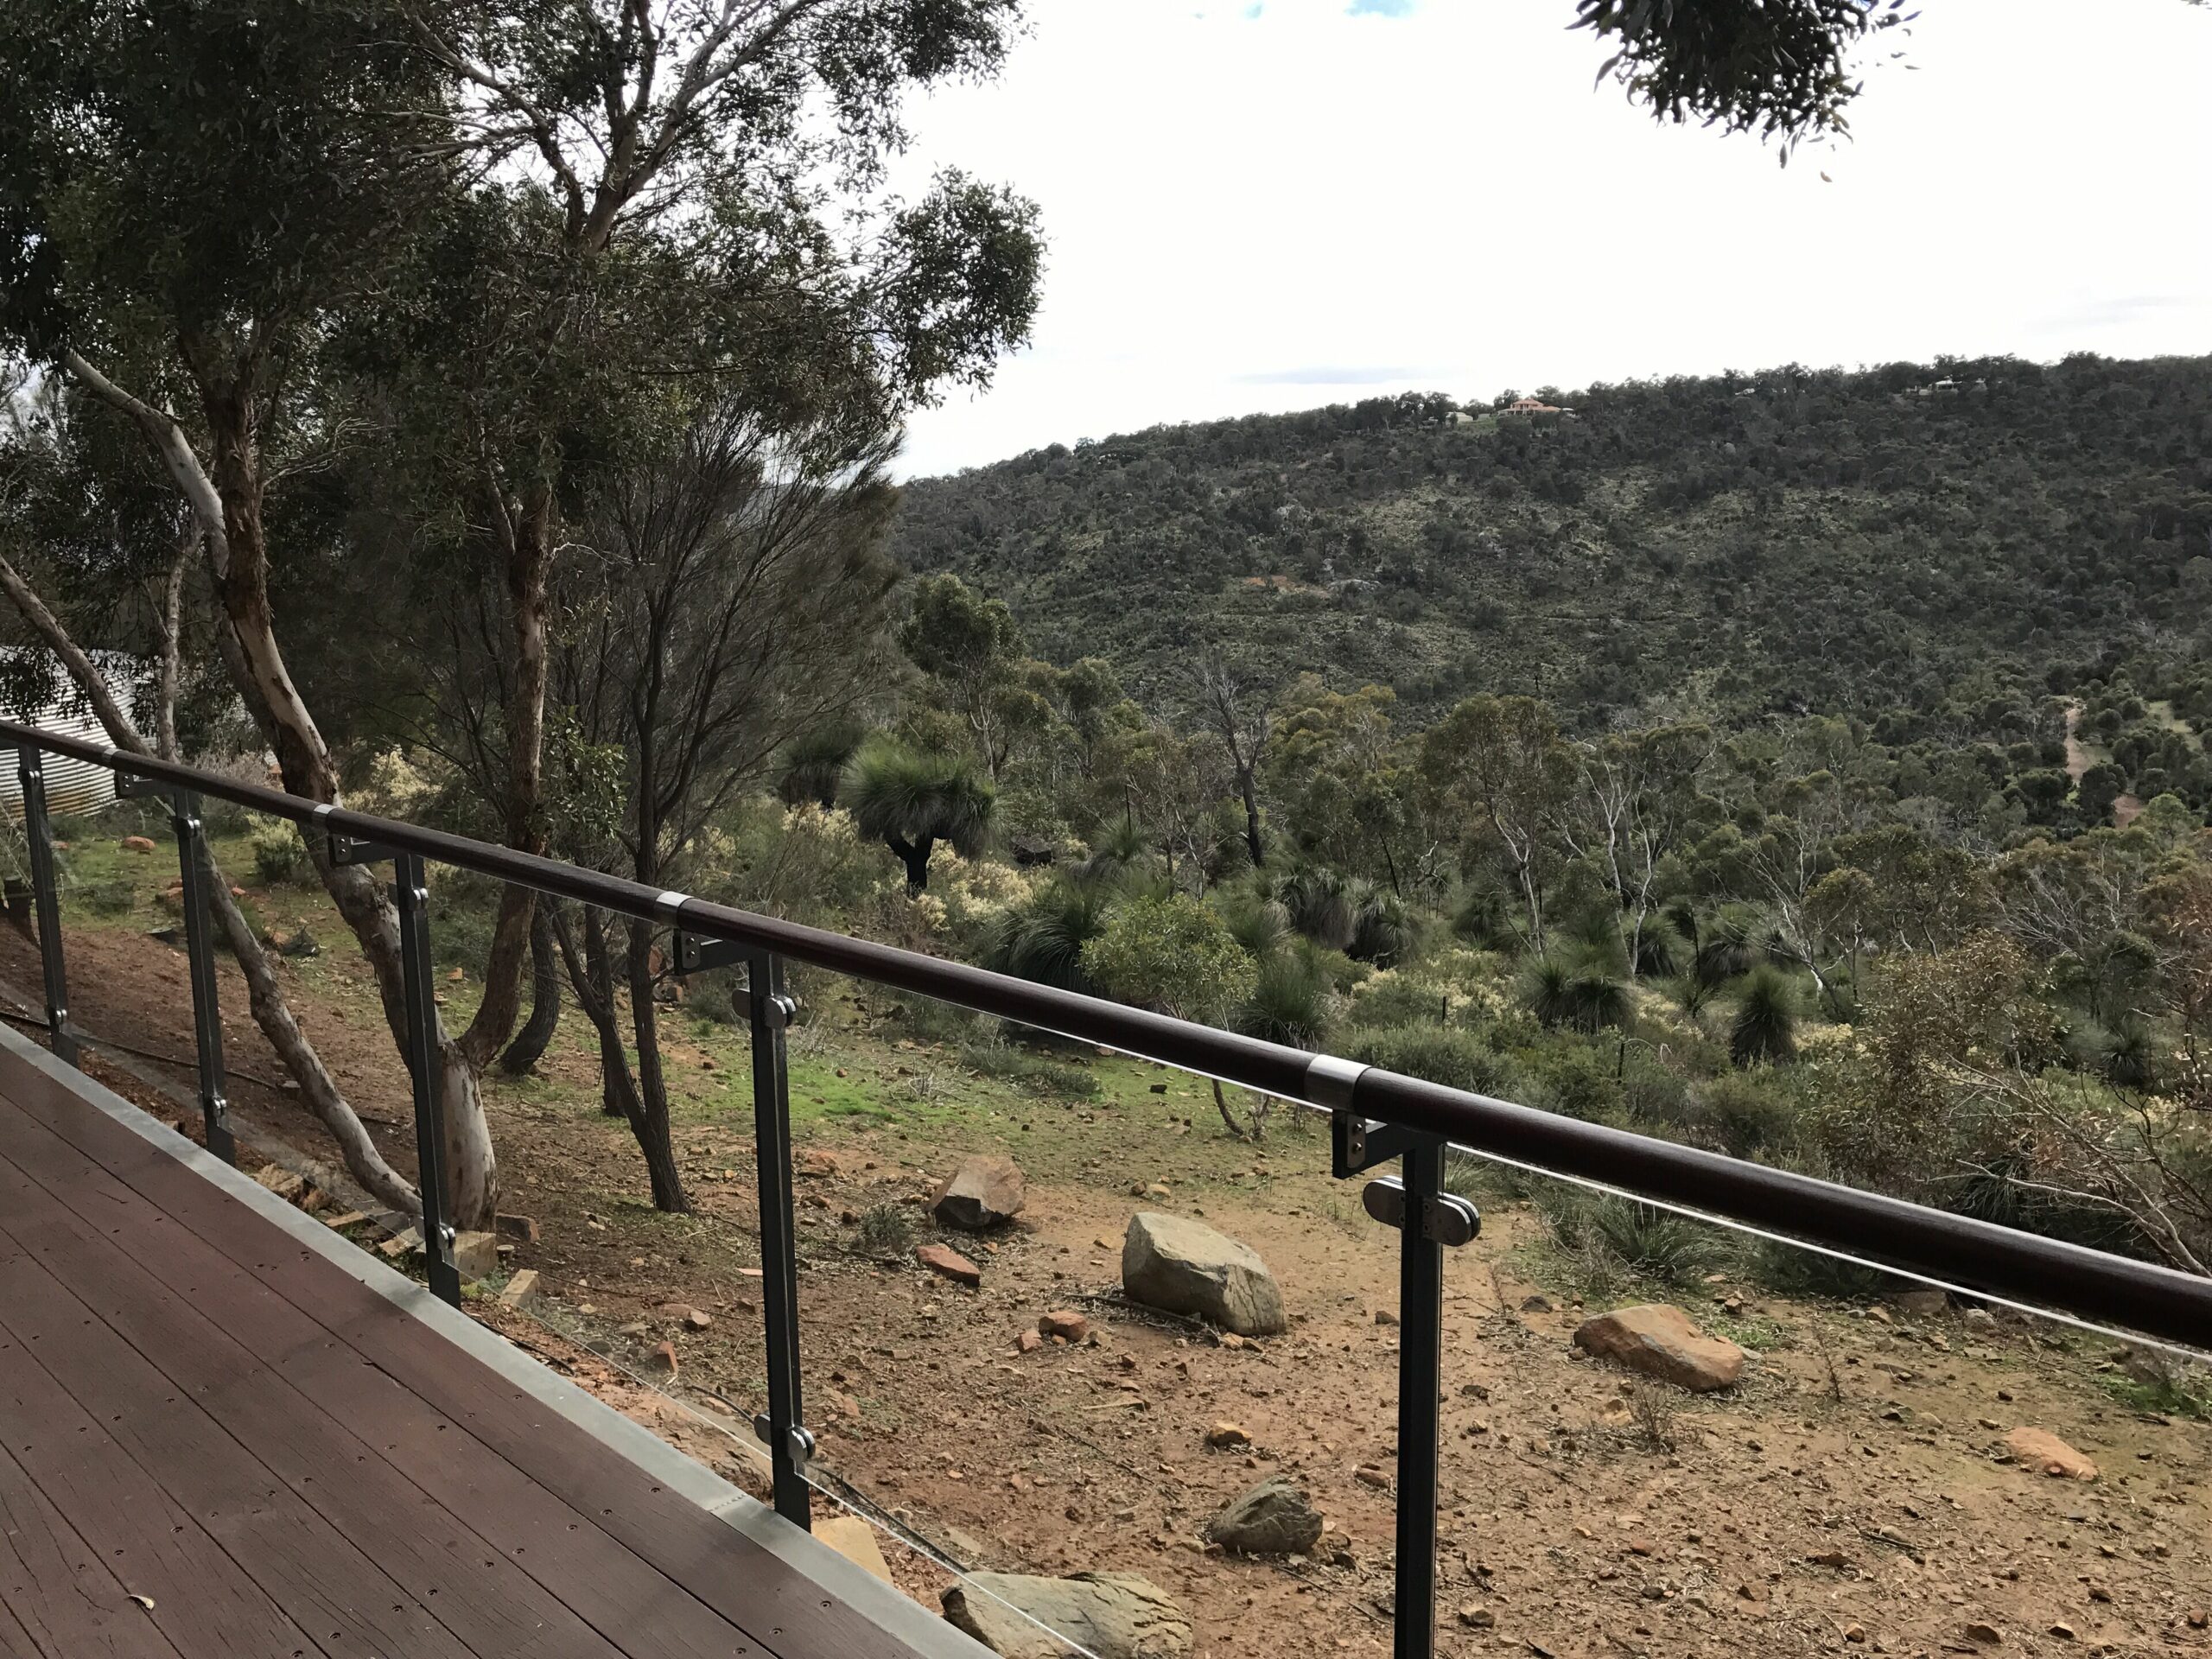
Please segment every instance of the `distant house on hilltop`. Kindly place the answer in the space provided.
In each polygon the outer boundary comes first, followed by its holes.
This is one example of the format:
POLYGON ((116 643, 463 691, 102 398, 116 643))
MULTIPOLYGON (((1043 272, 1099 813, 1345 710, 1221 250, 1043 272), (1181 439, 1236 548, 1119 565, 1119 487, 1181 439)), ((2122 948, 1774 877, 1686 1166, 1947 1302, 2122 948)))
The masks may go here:
POLYGON ((1571 409, 1548 404, 1538 398, 1523 397, 1512 401, 1502 413, 1506 413, 1534 416, 1554 416, 1570 419, 1574 418, 1574 411, 1571 409))

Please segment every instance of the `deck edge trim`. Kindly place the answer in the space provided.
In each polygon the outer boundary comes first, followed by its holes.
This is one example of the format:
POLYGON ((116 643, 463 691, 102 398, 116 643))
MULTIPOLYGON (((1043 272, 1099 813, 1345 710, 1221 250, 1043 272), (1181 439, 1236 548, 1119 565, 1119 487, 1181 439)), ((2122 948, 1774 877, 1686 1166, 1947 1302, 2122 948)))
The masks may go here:
POLYGON ((495 1332, 436 1298, 425 1287, 362 1250, 92 1078, 59 1059, 21 1033, 0 1023, 0 1052, 34 1067, 147 1143, 194 1171, 369 1289, 412 1316, 544 1407, 621 1455, 653 1479, 759 1544, 899 1643, 935 1659, 988 1659, 988 1649, 644 1427, 533 1359, 495 1332))

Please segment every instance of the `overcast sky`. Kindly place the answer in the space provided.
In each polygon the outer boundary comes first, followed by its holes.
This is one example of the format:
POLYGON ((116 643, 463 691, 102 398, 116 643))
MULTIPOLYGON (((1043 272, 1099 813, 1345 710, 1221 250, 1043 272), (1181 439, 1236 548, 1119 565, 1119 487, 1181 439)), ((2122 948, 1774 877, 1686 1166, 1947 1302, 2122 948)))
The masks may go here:
POLYGON ((2167 0, 1926 0, 1901 65, 1871 64, 1850 143, 1801 150, 1785 170, 1757 140, 1657 125, 1611 85, 1592 89, 1605 49, 1567 24, 1572 0, 1030 0, 1033 30, 994 85, 944 91, 915 107, 914 174, 951 163, 1035 198, 1051 248, 1034 340, 980 397, 958 396, 912 422, 904 470, 916 476, 983 463, 1042 445, 1166 423, 1306 407, 1413 387, 1468 397, 1662 374, 2006 352, 2045 360, 2080 349, 2116 356, 2212 352, 2212 13, 2167 0))

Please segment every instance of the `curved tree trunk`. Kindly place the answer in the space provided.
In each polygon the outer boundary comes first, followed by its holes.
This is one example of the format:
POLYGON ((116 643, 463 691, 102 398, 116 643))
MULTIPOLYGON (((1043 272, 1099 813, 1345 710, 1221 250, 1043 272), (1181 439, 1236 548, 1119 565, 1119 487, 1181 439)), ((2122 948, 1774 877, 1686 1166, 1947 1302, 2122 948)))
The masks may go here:
MULTIPOLYGON (((64 353, 64 365, 81 384, 139 424, 200 520, 213 583, 224 622, 218 631, 227 670, 276 760, 288 792, 320 802, 339 804, 341 793, 332 756, 283 660, 270 602, 262 511, 263 490, 251 404, 244 388, 201 366, 202 353, 188 340, 184 353, 198 372, 213 455, 213 473, 203 467, 178 423, 104 378, 73 350, 64 353)), ((440 1022, 433 1028, 446 1130, 450 1220, 459 1229, 489 1229, 498 1198, 498 1173, 474 1069, 440 1022)), ((394 1043, 404 1052, 406 1014, 396 913, 389 892, 367 868, 331 864, 327 848, 312 837, 308 847, 321 882, 372 965, 394 1043)))
POLYGON ((531 1013, 523 1028, 499 1058, 501 1071, 515 1077, 529 1073, 541 1058, 556 1031, 563 1002, 561 965, 548 912, 550 900, 541 900, 534 908, 531 931, 532 982, 531 1013))
MULTIPOLYGON (((229 881, 203 842, 203 857, 216 919, 246 982, 253 1019, 301 1090, 302 1099, 333 1136, 347 1171, 378 1200, 404 1212, 420 1216, 420 1195, 385 1160, 294 1019, 270 963, 231 893, 229 881)), ((136 753, 152 753, 127 713, 116 701, 105 681, 50 609, 5 559, 0 558, 0 583, 30 626, 55 652, 117 747, 136 753)), ((165 742, 174 728, 164 714, 165 742)))
POLYGON ((626 964, 639 1065, 639 1109, 630 1120, 648 1166, 655 1209, 668 1213, 688 1213, 691 1209, 672 1147, 670 1106, 658 1036, 652 959, 653 924, 635 917, 628 923, 626 964))

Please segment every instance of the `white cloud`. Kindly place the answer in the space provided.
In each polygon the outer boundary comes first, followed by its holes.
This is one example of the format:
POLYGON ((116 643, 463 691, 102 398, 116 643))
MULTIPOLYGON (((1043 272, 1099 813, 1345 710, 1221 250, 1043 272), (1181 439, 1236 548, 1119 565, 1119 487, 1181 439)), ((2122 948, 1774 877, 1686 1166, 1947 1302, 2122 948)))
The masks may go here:
POLYGON ((1591 86, 1605 50, 1570 22, 1571 1, 1268 0, 1192 8, 1188 0, 1033 0, 1033 31, 995 85, 945 91, 915 109, 914 177, 948 162, 1015 186, 1040 201, 1051 252, 1033 346, 1002 366, 994 390, 915 418, 905 467, 916 474, 980 463, 1042 444, 1167 422, 1303 407, 1413 385, 1467 395, 1656 374, 1999 352, 2049 359, 2075 349, 2129 355, 2212 350, 2212 149, 2202 118, 2212 17, 2177 0, 1962 0, 1924 10, 1904 44, 1911 67, 1875 63, 1853 117, 1856 143, 1801 153, 1786 169, 1756 140, 1656 124, 1612 86, 1591 86))

